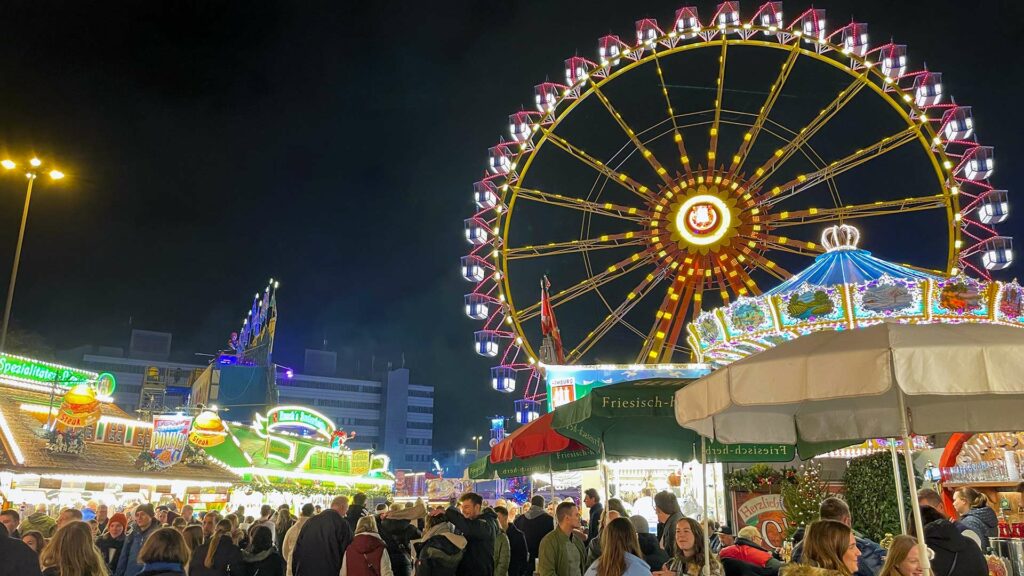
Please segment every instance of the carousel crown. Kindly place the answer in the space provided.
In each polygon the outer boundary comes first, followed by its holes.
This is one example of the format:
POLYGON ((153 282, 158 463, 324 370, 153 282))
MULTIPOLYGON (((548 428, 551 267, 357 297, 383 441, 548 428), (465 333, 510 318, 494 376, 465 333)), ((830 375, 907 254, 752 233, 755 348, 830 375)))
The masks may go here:
POLYGON ((858 229, 851 225, 844 224, 836 226, 826 228, 821 237, 821 245, 825 248, 826 252, 831 252, 843 250, 854 250, 858 249, 860 234, 858 229))

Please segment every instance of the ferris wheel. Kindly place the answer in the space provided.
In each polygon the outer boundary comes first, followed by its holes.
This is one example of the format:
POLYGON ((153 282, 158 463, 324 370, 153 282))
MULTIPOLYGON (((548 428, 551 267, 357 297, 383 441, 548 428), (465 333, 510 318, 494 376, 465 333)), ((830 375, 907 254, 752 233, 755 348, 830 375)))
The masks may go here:
POLYGON ((463 222, 469 253, 461 259, 462 276, 474 287, 464 298, 466 315, 482 323, 474 335, 474 351, 497 361, 491 372, 491 386, 506 393, 525 386, 525 400, 537 400, 541 337, 557 310, 562 324, 559 361, 570 364, 600 361, 662 363, 688 360, 684 326, 702 309, 765 290, 789 277, 824 251, 816 235, 831 222, 883 223, 886 234, 912 233, 921 236, 917 253, 908 253, 909 265, 950 275, 968 271, 986 278, 1012 262, 1012 240, 995 229, 1009 215, 1007 192, 988 183, 994 169, 993 148, 978 142, 971 107, 957 104, 947 92, 941 72, 911 67, 906 46, 891 42, 871 46, 866 23, 851 22, 829 30, 823 9, 808 9, 791 21, 784 18, 781 2, 766 2, 744 19, 737 2, 722 2, 707 21, 693 7, 680 8, 666 27, 650 17, 636 21, 632 43, 612 34, 598 39, 593 59, 576 55, 564 61, 564 82, 547 81, 535 86, 533 107, 509 115, 508 136, 489 149, 485 175, 473 187, 474 213, 463 222))

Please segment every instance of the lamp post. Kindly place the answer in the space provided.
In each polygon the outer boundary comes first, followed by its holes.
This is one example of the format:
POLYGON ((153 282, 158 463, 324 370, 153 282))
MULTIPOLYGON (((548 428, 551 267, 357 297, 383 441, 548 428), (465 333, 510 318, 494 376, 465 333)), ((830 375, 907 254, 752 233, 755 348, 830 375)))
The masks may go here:
POLYGON ((472 439, 475 443, 475 457, 479 458, 479 446, 481 439, 482 441, 482 436, 473 436, 472 439))
MULTIPOLYGON (((9 321, 20 260, 34 182, 42 171, 42 162, 39 158, 33 157, 28 161, 29 167, 25 173, 27 180, 27 186, 23 211, 10 280, 4 311, 2 327, 0 334, 0 353, 5 350, 9 321)), ((0 164, 7 172, 18 168, 18 164, 9 159, 3 159, 0 164)), ((54 169, 48 172, 49 177, 54 181, 62 179, 64 175, 61 171, 54 169)))

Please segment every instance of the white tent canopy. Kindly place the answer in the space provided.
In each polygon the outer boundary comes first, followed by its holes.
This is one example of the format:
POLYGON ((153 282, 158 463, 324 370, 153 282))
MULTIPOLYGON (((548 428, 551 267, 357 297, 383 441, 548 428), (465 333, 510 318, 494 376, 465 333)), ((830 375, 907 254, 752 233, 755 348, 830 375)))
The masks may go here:
POLYGON ((1024 411, 1024 329, 992 324, 907 324, 885 323, 862 329, 811 334, 733 363, 683 388, 676 393, 675 408, 678 424, 725 443, 777 443, 818 442, 901 436, 900 391, 908 411, 910 432, 921 435, 962 431, 1003 431, 1021 428, 1024 411))

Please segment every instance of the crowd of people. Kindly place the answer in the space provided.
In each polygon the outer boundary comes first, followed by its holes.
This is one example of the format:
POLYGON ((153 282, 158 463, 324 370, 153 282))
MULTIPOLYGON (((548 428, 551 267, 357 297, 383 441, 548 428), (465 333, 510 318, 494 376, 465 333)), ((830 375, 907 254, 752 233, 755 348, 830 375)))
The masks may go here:
MULTIPOLYGON (((259 517, 246 516, 242 508, 226 514, 214 511, 195 514, 191 507, 137 505, 111 515, 105 505, 64 509, 53 519, 42 506, 23 518, 16 510, 0 511, 0 576, 466 576, 698 576, 707 562, 712 576, 922 576, 916 538, 906 535, 896 537, 888 551, 853 530, 850 509, 843 500, 831 496, 819 504, 820 519, 797 531, 787 563, 763 541, 756 527, 744 527, 734 536, 729 528, 683 516, 674 493, 662 492, 654 496, 658 525, 653 534, 645 516, 630 515, 621 501, 614 498, 603 504, 597 491, 588 490, 583 499, 588 511, 586 524, 576 501, 548 502, 537 494, 517 515, 501 504, 487 507, 479 494, 467 493, 443 506, 428 509, 422 502, 382 504, 369 511, 365 494, 335 497, 326 510, 307 502, 294 517, 288 506, 262 506, 259 517)), ((936 492, 923 489, 918 496, 933 573, 942 576, 984 576, 989 573, 982 549, 995 532, 983 495, 966 488, 954 498, 961 520, 947 520, 936 492)))

